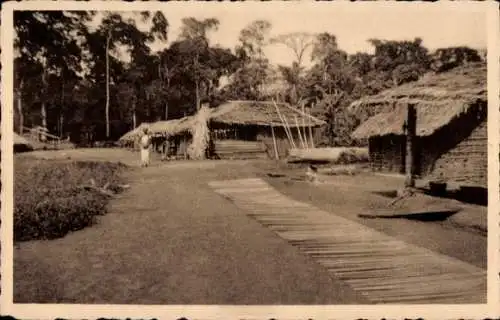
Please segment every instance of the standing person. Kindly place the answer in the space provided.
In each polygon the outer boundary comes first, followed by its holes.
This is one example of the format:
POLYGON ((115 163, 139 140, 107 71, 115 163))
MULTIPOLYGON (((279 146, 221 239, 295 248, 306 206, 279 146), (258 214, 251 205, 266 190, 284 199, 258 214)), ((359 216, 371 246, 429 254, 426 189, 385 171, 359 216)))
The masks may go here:
POLYGON ((140 141, 141 155, 141 167, 146 167, 149 165, 150 159, 150 155, 151 137, 150 137, 148 128, 144 128, 143 131, 143 136, 142 136, 140 141))

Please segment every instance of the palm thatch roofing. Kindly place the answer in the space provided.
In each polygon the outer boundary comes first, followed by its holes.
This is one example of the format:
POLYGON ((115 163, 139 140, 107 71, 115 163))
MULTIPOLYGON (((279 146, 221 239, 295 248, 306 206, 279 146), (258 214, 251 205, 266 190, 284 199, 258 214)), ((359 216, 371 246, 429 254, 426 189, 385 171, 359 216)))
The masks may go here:
POLYGON ((194 116, 187 116, 187 117, 165 121, 160 121, 150 124, 149 129, 150 134, 155 137, 160 136, 164 136, 162 137, 177 135, 189 132, 194 122, 194 116))
POLYGON ((141 123, 139 126, 123 135, 119 140, 119 142, 129 142, 134 141, 138 139, 142 136, 143 132, 143 129, 150 126, 152 124, 148 123, 141 123))
POLYGON ((151 123, 142 123, 137 127, 124 135, 118 141, 124 143, 136 141, 143 135, 143 129, 148 128, 149 134, 153 137, 164 137, 177 135, 188 132, 193 124, 194 118, 193 116, 189 116, 183 118, 164 121, 159 121, 151 123))
MULTIPOLYGON (((284 126, 273 102, 265 101, 229 101, 211 109, 210 118, 210 122, 220 123, 230 125, 245 125, 284 126)), ((143 128, 147 127, 151 136, 156 137, 163 137, 179 135, 190 131, 194 123, 195 115, 177 119, 147 123, 143 123, 136 128, 122 136, 118 142, 125 143, 135 141, 141 137, 143 133, 143 128)), ((287 122, 290 127, 297 127, 297 121, 299 127, 306 126, 318 127, 325 124, 326 122, 292 107, 285 103, 276 103, 279 109, 280 114, 287 122)))
POLYGON ((309 126, 316 127, 324 125, 326 122, 301 111, 293 107, 286 103, 277 103, 279 114, 273 101, 247 101, 249 100, 239 101, 233 100, 222 104, 212 110, 211 122, 215 122, 230 125, 240 125, 285 126, 280 118, 280 114, 286 121, 290 127, 307 127, 309 126))
POLYGON ((352 103, 349 108, 351 112, 363 112, 362 108, 369 108, 375 115, 362 124, 351 134, 354 139, 363 139, 375 136, 382 136, 390 134, 400 135, 404 134, 404 125, 406 118, 408 104, 414 104, 417 112, 417 136, 431 136, 435 131, 451 122, 452 120, 470 112, 478 112, 486 116, 487 102, 487 69, 485 63, 476 63, 439 74, 428 74, 417 81, 384 91, 376 95, 363 98, 352 103))

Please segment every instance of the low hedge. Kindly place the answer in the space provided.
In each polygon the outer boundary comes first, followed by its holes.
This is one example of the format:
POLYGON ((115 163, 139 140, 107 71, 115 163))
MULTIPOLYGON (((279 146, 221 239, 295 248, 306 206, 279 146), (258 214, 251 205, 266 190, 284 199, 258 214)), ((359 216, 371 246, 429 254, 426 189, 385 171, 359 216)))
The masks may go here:
POLYGON ((119 185, 123 183, 121 175, 125 165, 106 162, 87 162, 77 161, 69 162, 49 160, 16 159, 15 165, 14 190, 14 241, 22 241, 59 238, 65 236, 68 232, 79 230, 95 223, 96 217, 105 213, 109 197, 99 192, 82 188, 82 186, 90 184, 92 178, 96 185, 101 187, 108 183, 109 189, 115 192, 121 191, 119 185))

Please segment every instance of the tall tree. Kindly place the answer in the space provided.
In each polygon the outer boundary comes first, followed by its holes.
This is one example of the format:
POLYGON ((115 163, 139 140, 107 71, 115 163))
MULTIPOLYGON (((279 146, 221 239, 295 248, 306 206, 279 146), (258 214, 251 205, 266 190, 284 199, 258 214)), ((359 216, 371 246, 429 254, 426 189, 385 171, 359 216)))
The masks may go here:
POLYGON ((269 42, 268 36, 272 26, 270 22, 265 20, 255 20, 248 25, 240 31, 239 39, 239 43, 236 47, 236 52, 239 57, 243 59, 264 59, 264 48, 269 42))
POLYGON ((229 85, 225 88, 226 94, 229 98, 234 98, 238 97, 253 100, 261 100, 263 98, 263 90, 269 79, 272 72, 270 64, 264 53, 264 49, 269 43, 269 34, 272 26, 271 23, 265 20, 255 20, 240 31, 239 42, 235 48, 236 55, 239 60, 239 66, 233 76, 229 85))
MULTIPOLYGON (((148 43, 154 41, 155 37, 162 39, 166 37, 166 30, 161 30, 168 25, 162 14, 153 14, 153 23, 150 33, 144 32, 138 29, 134 19, 125 20, 121 14, 114 12, 109 12, 103 19, 99 27, 93 34, 94 44, 91 48, 93 56, 98 60, 104 55, 105 64, 104 68, 106 93, 105 98, 105 135, 108 140, 110 137, 110 114, 111 92, 110 86, 112 82, 118 83, 118 74, 111 73, 113 62, 117 67, 121 62, 117 59, 112 57, 111 53, 119 54, 119 49, 125 47, 131 58, 129 69, 134 70, 135 80, 144 70, 142 66, 138 66, 144 61, 148 61, 150 50, 148 43), (105 48, 103 53, 98 46, 98 42, 105 43, 105 48)), ((98 75, 102 72, 102 67, 97 62, 93 68, 98 75)), ((148 19, 149 14, 144 12, 140 14, 144 19, 148 19)), ((101 76, 95 75, 99 78, 101 76)))
POLYGON ((292 80, 292 82, 288 82, 290 87, 288 96, 291 103, 294 104, 298 103, 300 99, 298 86, 301 81, 303 68, 303 60, 306 52, 314 43, 315 37, 313 34, 304 32, 294 32, 290 33, 279 35, 271 39, 271 43, 276 44, 281 44, 292 50, 296 60, 293 62, 291 67, 281 65, 279 69, 285 79, 292 80))
POLYGON ((299 66, 302 66, 303 59, 306 52, 314 43, 315 37, 313 34, 305 32, 293 32, 290 33, 279 35, 271 39, 271 43, 278 44, 282 44, 291 49, 295 56, 296 62, 299 66))
POLYGON ((422 39, 416 38, 412 41, 391 41, 375 39, 368 40, 375 47, 374 61, 374 67, 376 71, 385 76, 387 80, 392 82, 392 86, 397 86, 403 83, 416 80, 429 69, 430 63, 428 51, 422 44, 422 39))
POLYGON ((202 65, 200 59, 202 55, 208 55, 209 41, 208 36, 209 32, 218 30, 219 22, 216 18, 210 18, 202 20, 198 20, 194 18, 190 17, 182 19, 181 33, 179 38, 181 41, 179 47, 185 57, 189 52, 193 58, 189 59, 192 63, 191 71, 194 77, 195 90, 196 110, 199 110, 201 106, 200 103, 201 98, 200 91, 200 87, 201 83, 204 79, 204 72, 208 72, 206 66, 202 65))
MULTIPOLYGON (((81 71, 81 63, 82 47, 87 29, 86 23, 93 17, 93 12, 51 11, 15 11, 14 16, 14 26, 16 34, 14 45, 20 59, 15 66, 21 66, 25 63, 31 63, 35 62, 42 65, 39 81, 41 85, 39 93, 40 117, 42 127, 47 127, 48 79, 53 76, 73 75, 81 71)), ((22 104, 22 91, 26 86, 26 79, 24 71, 20 69, 16 70, 18 106, 22 104)), ((65 91, 62 87, 58 94, 63 95, 65 91)), ((24 112, 24 108, 20 107, 18 111, 24 112)))
MULTIPOLYGON (((158 104, 159 100, 164 100, 164 120, 168 120, 168 93, 170 86, 171 74, 168 63, 164 63, 160 51, 155 57, 155 61, 157 62, 158 78, 150 84, 148 96, 153 96, 156 104, 158 104), (158 88, 157 91, 153 89, 158 88)), ((151 26, 149 33, 152 38, 161 42, 166 46, 168 40, 169 22, 161 11, 156 11, 152 17, 151 26)))

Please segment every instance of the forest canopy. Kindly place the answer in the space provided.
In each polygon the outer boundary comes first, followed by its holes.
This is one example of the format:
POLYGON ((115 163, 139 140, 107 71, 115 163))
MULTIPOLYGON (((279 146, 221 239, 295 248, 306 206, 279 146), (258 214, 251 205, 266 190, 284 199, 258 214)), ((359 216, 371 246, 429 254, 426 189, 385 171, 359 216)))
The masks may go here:
POLYGON ((184 17, 179 37, 171 40, 169 21, 162 12, 135 12, 135 18, 126 18, 117 12, 101 12, 103 17, 97 26, 89 27, 97 13, 90 11, 14 11, 15 38, 14 85, 15 130, 21 133, 24 127, 43 126, 56 136, 67 137, 78 144, 88 144, 98 140, 115 140, 141 123, 172 119, 194 114, 203 102, 208 102, 212 107, 226 100, 276 100, 289 102, 293 105, 304 104, 316 116, 326 120, 328 124, 321 137, 324 145, 352 145, 350 134, 359 123, 371 115, 369 110, 362 114, 351 114, 346 107, 355 99, 418 79, 427 72, 444 72, 466 63, 484 60, 484 53, 467 47, 443 48, 430 52, 419 38, 398 41, 382 39, 367 39, 373 49, 371 53, 362 52, 349 54, 338 46, 336 34, 326 32, 315 34, 300 32, 274 35, 271 21, 256 20, 241 30, 237 44, 232 48, 225 48, 210 42, 210 35, 227 26, 222 26, 217 18, 198 19, 191 17, 184 17), (282 46, 294 54, 294 61, 289 65, 273 65, 265 55, 265 46, 282 46), (152 52, 150 44, 161 43, 162 50, 152 52), (137 26, 139 20, 151 27, 144 31, 137 26), (121 52, 126 52, 130 59, 122 59, 121 52))

